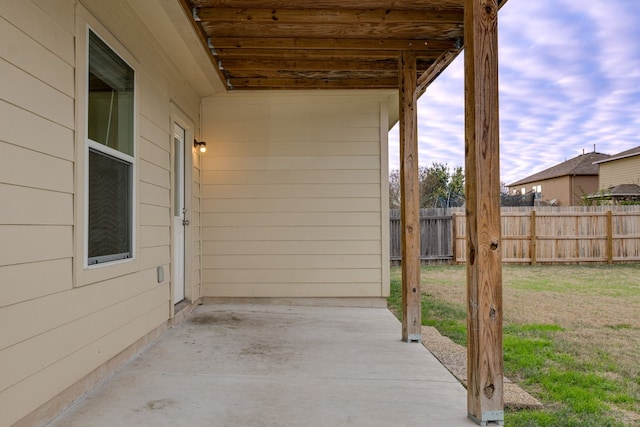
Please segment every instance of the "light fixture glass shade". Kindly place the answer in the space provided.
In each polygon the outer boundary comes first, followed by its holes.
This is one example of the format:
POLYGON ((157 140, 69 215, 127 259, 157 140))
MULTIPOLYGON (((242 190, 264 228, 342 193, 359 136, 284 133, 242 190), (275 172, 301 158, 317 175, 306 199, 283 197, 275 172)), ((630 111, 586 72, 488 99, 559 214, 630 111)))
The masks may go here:
POLYGON ((200 153, 205 153, 207 149, 206 147, 206 143, 207 142, 194 140, 194 147, 198 149, 200 153))

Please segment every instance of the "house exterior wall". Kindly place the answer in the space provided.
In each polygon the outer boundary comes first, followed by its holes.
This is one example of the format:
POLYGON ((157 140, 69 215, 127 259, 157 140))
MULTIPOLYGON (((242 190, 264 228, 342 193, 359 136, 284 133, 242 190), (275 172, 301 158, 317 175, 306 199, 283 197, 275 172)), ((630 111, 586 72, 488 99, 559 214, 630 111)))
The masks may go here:
MULTIPOLYGON (((170 291, 171 263, 172 119, 192 124, 189 135, 198 134, 200 98, 130 5, 125 1, 24 0, 0 3, 0 118, 0 303, 0 425, 13 424, 91 373, 132 344, 163 324, 174 314, 170 291), (84 169, 85 137, 86 25, 90 25, 116 52, 130 61, 136 73, 137 99, 135 143, 135 259, 91 269, 84 266, 84 169), (164 280, 158 282, 157 267, 164 268, 164 280)), ((199 251, 200 165, 197 153, 190 156, 189 206, 193 211, 188 253, 187 295, 192 301, 200 297, 199 251)))
POLYGON ((569 190, 570 184, 568 177, 561 177, 552 179, 532 182, 520 185, 510 186, 510 194, 521 194, 521 190, 524 188, 526 192, 531 192, 536 186, 541 186, 541 198, 546 201, 556 200, 558 206, 567 206, 570 202, 570 194, 569 190))
POLYGON ((598 190, 598 176, 576 176, 572 178, 571 206, 576 206, 581 205, 583 196, 594 193, 598 190))
POLYGON ((542 189, 541 194, 542 200, 549 201, 556 200, 556 206, 575 206, 580 205, 584 194, 589 194, 596 191, 598 184, 598 176, 564 176, 555 178, 527 183, 522 185, 518 185, 509 187, 511 195, 515 191, 518 195, 523 187, 527 192, 531 191, 534 187, 540 185, 542 189))
POLYGON ((232 93, 205 99, 203 103, 203 134, 209 149, 202 159, 201 201, 203 234, 202 251, 203 297, 382 297, 388 294, 388 254, 387 145, 389 92, 320 92, 293 93, 232 93))
POLYGON ((636 184, 640 185, 640 155, 606 162, 600 164, 599 172, 600 180, 599 189, 602 190, 621 184, 636 184))

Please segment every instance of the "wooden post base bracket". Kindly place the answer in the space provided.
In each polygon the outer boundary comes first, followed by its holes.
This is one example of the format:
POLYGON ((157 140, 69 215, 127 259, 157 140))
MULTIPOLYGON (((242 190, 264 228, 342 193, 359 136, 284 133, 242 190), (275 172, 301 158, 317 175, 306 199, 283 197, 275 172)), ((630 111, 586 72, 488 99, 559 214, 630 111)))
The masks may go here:
POLYGON ((483 419, 478 419, 477 417, 470 413, 469 412, 468 417, 481 426, 504 426, 504 411, 500 410, 495 411, 483 411, 481 415, 483 419))

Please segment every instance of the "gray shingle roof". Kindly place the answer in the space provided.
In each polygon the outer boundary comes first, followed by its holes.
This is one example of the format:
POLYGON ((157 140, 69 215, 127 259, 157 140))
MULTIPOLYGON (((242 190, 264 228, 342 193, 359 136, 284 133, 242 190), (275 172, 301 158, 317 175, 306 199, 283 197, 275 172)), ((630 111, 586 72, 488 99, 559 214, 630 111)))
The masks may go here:
POLYGON ((633 148, 613 155, 606 159, 601 160, 596 163, 602 163, 612 161, 619 159, 640 155, 640 146, 633 148))
POLYGON ((640 186, 636 184, 620 184, 606 190, 604 194, 609 194, 613 196, 640 196, 640 186))
POLYGON ((593 163, 610 157, 610 155, 596 152, 591 152, 575 157, 564 162, 510 184, 507 186, 514 186, 565 176, 583 175, 598 175, 598 165, 593 163))

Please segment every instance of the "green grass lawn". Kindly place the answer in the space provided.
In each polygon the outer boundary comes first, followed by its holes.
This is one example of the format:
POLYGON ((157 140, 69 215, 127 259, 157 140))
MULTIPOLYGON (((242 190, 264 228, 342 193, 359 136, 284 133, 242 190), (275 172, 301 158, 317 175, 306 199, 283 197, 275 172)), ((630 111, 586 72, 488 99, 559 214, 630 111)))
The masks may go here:
MULTIPOLYGON (((640 289, 640 264, 608 266, 503 266, 504 321, 503 342, 505 375, 544 403, 544 410, 505 410, 505 421, 507 426, 640 426, 640 289)), ((423 325, 433 326, 459 344, 466 345, 465 266, 423 266, 421 286, 423 325)), ((391 271, 391 295, 388 301, 389 308, 397 314, 401 312, 401 271, 394 266, 391 271)))

